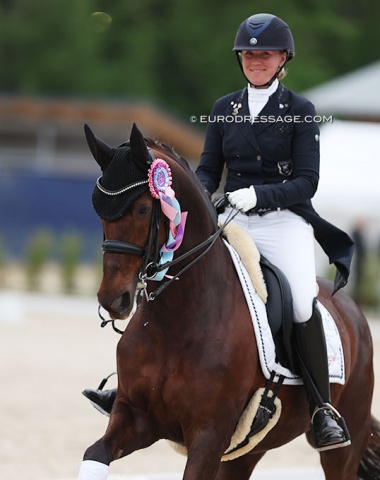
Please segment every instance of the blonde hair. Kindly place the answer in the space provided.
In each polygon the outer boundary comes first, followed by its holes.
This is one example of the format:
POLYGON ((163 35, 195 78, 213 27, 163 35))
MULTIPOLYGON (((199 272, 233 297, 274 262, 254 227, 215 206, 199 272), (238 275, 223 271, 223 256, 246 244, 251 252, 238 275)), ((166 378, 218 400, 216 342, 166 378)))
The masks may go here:
MULTIPOLYGON (((287 75, 287 70, 285 68, 286 63, 288 63, 287 61, 284 66, 281 69, 278 75, 277 76, 278 79, 281 80, 287 75)), ((287 51, 286 50, 282 51, 288 55, 287 51)), ((294 58, 295 53, 292 54, 294 55, 290 58, 294 58)))
POLYGON ((287 72, 283 66, 282 68, 278 74, 277 76, 278 80, 281 80, 286 76, 287 72))

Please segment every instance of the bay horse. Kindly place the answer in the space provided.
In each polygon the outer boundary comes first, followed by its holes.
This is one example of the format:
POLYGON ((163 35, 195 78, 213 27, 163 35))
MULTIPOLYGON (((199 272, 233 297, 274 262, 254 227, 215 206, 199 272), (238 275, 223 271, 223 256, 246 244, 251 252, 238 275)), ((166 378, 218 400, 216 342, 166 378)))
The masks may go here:
MULTIPOLYGON (((109 313, 111 319, 126 319, 132 311, 139 288, 144 292, 117 346, 118 385, 116 398, 105 434, 85 451, 78 479, 106 480, 111 462, 165 438, 187 448, 187 461, 182 480, 248 480, 257 464, 267 451, 282 446, 304 433, 311 444, 309 407, 305 387, 283 384, 279 393, 282 404, 282 412, 277 424, 253 450, 231 461, 221 462, 241 414, 254 393, 267 383, 261 370, 253 327, 245 298, 228 250, 219 235, 216 213, 205 191, 185 160, 168 147, 144 137, 134 124, 129 141, 117 148, 110 147, 85 126, 87 141, 91 151, 103 172, 94 191, 93 203, 101 217, 104 236, 103 278, 98 293, 99 304, 109 313), (152 164, 158 159, 163 160, 165 170, 155 172, 169 182, 181 209, 187 212, 185 231, 176 246, 167 276, 157 282, 157 251, 167 242, 169 223, 157 194, 161 180, 150 177, 152 164), (123 183, 132 169, 135 176, 127 185, 123 183)), ((351 437, 351 446, 320 452, 320 458, 326 480, 366 480, 380 478, 380 423, 370 414, 374 382, 372 341, 368 324, 361 310, 348 295, 341 290, 333 296, 331 282, 319 278, 319 300, 333 316, 340 334, 344 352, 346 379, 344 385, 331 385, 332 403, 345 418, 351 437)))

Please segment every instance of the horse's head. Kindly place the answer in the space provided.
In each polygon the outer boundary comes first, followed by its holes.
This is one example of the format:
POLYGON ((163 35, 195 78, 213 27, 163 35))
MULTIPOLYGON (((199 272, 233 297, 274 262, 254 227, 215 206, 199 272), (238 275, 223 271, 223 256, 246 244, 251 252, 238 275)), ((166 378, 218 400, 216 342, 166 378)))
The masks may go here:
MULTIPOLYGON (((103 174, 97 181, 92 197, 94 209, 101 218, 105 240, 103 244, 103 277, 98 294, 99 304, 107 310, 113 319, 126 318, 133 307, 137 284, 142 273, 147 274, 148 280, 151 272, 149 265, 169 260, 182 241, 185 217, 181 210, 174 191, 171 187, 171 170, 176 170, 176 189, 186 191, 184 203, 188 211, 190 204, 204 202, 206 198, 198 184, 198 194, 194 195, 190 189, 193 182, 189 181, 183 165, 152 145, 153 150, 149 149, 143 136, 134 124, 129 141, 116 148, 110 147, 94 135, 90 128, 86 125, 85 130, 88 145, 103 174)), ((196 224, 197 235, 204 235, 203 228, 196 224)), ((203 215, 193 216, 201 223, 203 215)))
MULTIPOLYGON (((92 201, 95 210, 101 218, 105 241, 103 245, 104 252, 103 267, 103 278, 98 294, 99 304, 107 310, 112 318, 125 318, 130 312, 133 306, 138 276, 149 241, 152 213, 155 200, 149 192, 148 172, 153 160, 146 146, 144 138, 135 125, 132 130, 130 141, 116 148, 112 148, 94 135, 90 128, 86 124, 85 131, 88 144, 95 159, 101 168, 103 174, 98 180, 93 192, 92 201)), ((164 233, 160 232, 157 240, 161 245, 164 241, 164 233)), ((157 219, 158 223, 162 221, 161 217, 157 219)))

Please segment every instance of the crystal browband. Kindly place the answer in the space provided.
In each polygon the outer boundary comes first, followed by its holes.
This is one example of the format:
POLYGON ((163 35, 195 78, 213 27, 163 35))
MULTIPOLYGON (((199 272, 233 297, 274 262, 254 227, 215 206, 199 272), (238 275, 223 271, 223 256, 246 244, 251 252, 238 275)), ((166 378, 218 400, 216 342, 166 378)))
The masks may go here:
POLYGON ((110 196, 116 196, 126 192, 136 187, 146 184, 148 184, 148 180, 141 180, 122 188, 118 190, 113 191, 105 189, 100 183, 102 176, 101 176, 97 179, 96 184, 98 189, 103 193, 110 196))

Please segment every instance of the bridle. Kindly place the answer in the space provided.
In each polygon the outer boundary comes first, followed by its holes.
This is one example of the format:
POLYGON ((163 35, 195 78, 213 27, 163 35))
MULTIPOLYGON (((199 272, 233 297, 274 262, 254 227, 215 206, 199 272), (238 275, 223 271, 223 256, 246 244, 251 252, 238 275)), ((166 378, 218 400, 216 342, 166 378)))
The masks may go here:
MULTIPOLYGON (((160 264, 160 250, 159 237, 161 218, 161 210, 160 201, 154 198, 153 203, 148 242, 146 248, 132 243, 116 240, 104 240, 102 244, 102 249, 104 254, 108 253, 134 255, 144 257, 139 272, 139 287, 136 291, 136 298, 140 297, 143 292, 147 301, 152 301, 184 273, 203 257, 207 254, 221 234, 228 223, 236 216, 237 212, 232 211, 225 221, 210 237, 181 255, 169 261, 160 264), (155 281, 158 273, 167 270, 171 267, 187 259, 197 253, 200 254, 181 269, 178 273, 173 276, 167 276, 160 281, 159 287, 149 293, 147 290, 147 280, 151 280, 155 281)), ((116 191, 111 191, 107 190, 100 185, 100 177, 97 182, 97 185, 104 194, 112 196, 119 195, 138 186, 149 182, 147 181, 139 181, 122 188, 116 191)), ((99 306, 99 315, 102 321, 101 325, 102 327, 111 322, 115 331, 121 334, 124 333, 116 328, 113 320, 105 320, 101 315, 99 306)), ((156 160, 152 151, 148 146, 148 150, 152 160, 156 160)))
MULTIPOLYGON (((136 298, 141 298, 141 293, 143 292, 147 301, 152 301, 170 285, 174 281, 179 279, 179 277, 189 269, 204 256, 205 256, 212 247, 223 231, 227 224, 231 222, 238 212, 233 209, 223 224, 207 239, 180 256, 171 261, 166 262, 158 266, 156 255, 156 260, 149 261, 150 257, 149 254, 151 241, 148 242, 148 247, 144 248, 137 245, 116 240, 105 240, 102 245, 103 253, 113 253, 143 256, 143 262, 139 274, 139 279, 140 287, 136 291, 136 298), (183 268, 175 276, 169 276, 161 282, 158 288, 151 292, 147 293, 147 280, 153 280, 157 273, 163 270, 166 270, 193 255, 201 251, 202 252, 183 268)), ((101 327, 105 327, 109 323, 111 323, 114 331, 120 334, 125 333, 115 326, 115 320, 107 320, 102 316, 99 304, 98 313, 101 320, 101 327)), ((154 222, 155 213, 153 211, 149 239, 153 238, 152 231, 152 226, 154 222)), ((158 232, 155 238, 158 239, 158 232)), ((157 246, 155 250, 157 253, 157 246)))
POLYGON ((158 266, 159 262, 160 252, 159 238, 161 214, 160 204, 158 200, 153 199, 153 203, 148 242, 146 248, 132 243, 116 240, 104 240, 102 244, 103 253, 109 253, 135 255, 143 257, 143 261, 139 273, 139 280, 148 279, 154 279, 158 272, 164 269, 158 266))
POLYGON ((209 251, 221 234, 226 226, 236 216, 237 212, 232 211, 223 224, 208 238, 188 251, 172 260, 159 265, 159 247, 160 207, 159 202, 154 200, 148 243, 146 248, 131 243, 115 240, 105 240, 102 245, 103 253, 112 253, 142 256, 143 260, 139 275, 139 279, 147 301, 152 301, 174 281, 178 279, 181 275, 202 258, 209 251), (159 287, 155 290, 149 293, 146 290, 147 285, 146 280, 154 280, 157 273, 167 269, 181 262, 200 251, 202 252, 194 259, 179 271, 176 275, 167 277, 167 279, 162 281, 159 287), (151 255, 152 249, 154 253, 151 255), (152 248, 154 243, 154 249, 152 248))

